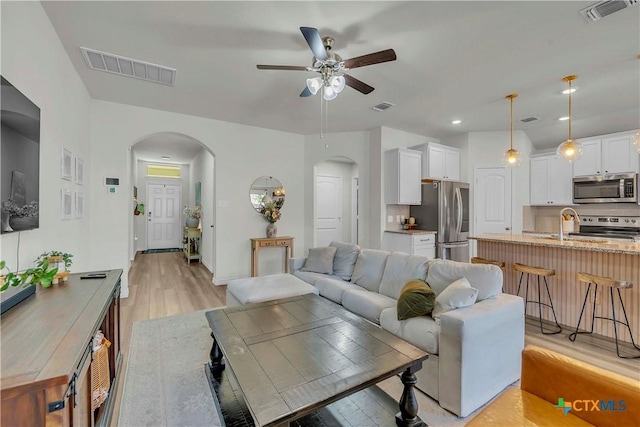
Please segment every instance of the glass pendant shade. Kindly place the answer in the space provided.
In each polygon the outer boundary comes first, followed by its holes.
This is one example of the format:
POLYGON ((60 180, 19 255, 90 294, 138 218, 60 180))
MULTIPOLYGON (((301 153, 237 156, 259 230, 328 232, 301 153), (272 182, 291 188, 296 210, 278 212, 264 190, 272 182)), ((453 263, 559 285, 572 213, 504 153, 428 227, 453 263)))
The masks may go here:
POLYGON ((522 160, 522 156, 521 155, 517 150, 513 149, 509 149, 504 153, 502 161, 504 165, 510 167, 514 167, 519 166, 522 160))
POLYGON ((559 145, 557 149, 557 154, 566 160, 570 163, 572 163, 577 160, 582 156, 583 152, 581 144, 576 141, 568 139, 559 145))
POLYGON ((312 94, 315 95, 322 86, 322 81, 321 77, 318 77, 314 78, 310 78, 306 80, 306 83, 307 87, 312 94))
POLYGON ((339 94, 344 89, 345 85, 345 78, 342 76, 332 76, 330 80, 330 84, 333 90, 336 94, 339 94))
POLYGON ((634 137, 634 146, 637 152, 640 154, 640 131, 637 131, 634 137))
POLYGON ((331 85, 327 85, 323 87, 323 98, 327 101, 329 101, 335 99, 338 95, 332 87, 331 85))

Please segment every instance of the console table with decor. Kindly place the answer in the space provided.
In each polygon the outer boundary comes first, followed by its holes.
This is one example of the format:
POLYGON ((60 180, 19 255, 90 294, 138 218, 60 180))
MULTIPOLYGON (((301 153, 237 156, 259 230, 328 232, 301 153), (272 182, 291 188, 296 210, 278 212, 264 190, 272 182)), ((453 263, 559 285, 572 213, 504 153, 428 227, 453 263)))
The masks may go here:
POLYGON ((120 372, 122 357, 120 343, 120 307, 119 303, 122 269, 106 271, 106 278, 81 279, 82 274, 71 274, 66 282, 44 289, 39 286, 35 294, 3 314, 0 329, 2 337, 2 354, 0 360, 0 383, 1 405, 0 426, 106 426, 110 424, 120 372), (111 345, 94 352, 93 339, 99 329, 111 345), (93 401, 95 384, 106 387, 102 391, 109 389, 105 402, 93 401))
POLYGON ((201 257, 200 248, 202 232, 200 228, 194 228, 184 227, 183 232, 183 252, 189 264, 193 260, 201 261, 201 257))
POLYGON ((285 249, 284 268, 284 273, 289 273, 289 259, 293 257, 293 237, 283 236, 284 237, 262 238, 251 238, 251 277, 255 277, 258 276, 259 252, 261 248, 281 247, 285 249))

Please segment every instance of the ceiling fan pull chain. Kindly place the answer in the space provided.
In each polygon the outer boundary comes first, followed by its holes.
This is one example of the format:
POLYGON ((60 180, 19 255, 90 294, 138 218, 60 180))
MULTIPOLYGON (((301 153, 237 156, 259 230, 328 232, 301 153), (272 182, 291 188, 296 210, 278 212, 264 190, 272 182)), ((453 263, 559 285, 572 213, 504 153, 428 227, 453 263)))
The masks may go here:
MULTIPOLYGON (((321 126, 320 133, 320 137, 322 140, 324 136, 323 133, 323 128, 324 124, 323 115, 324 111, 323 104, 323 96, 320 96, 320 122, 321 126)), ((323 86, 322 91, 324 91, 324 87, 323 86)))

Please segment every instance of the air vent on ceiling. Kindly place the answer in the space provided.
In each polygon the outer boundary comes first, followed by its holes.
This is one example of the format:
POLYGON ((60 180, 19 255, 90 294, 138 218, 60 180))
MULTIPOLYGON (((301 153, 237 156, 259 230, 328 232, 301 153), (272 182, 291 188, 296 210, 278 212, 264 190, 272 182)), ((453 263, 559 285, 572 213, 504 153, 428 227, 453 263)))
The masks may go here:
POLYGON ((531 117, 527 117, 519 120, 523 123, 527 123, 539 120, 539 118, 534 116, 529 116, 531 117))
POLYGON ((378 111, 384 111, 395 105, 395 104, 388 102, 385 101, 372 107, 373 110, 378 111))
POLYGON ((590 6, 580 11, 584 18, 589 22, 595 22, 602 18, 638 3, 638 0, 604 0, 590 6))
POLYGON ((108 53, 82 47, 80 49, 88 67, 95 70, 104 71, 120 75, 172 86, 175 84, 176 70, 172 68, 108 53))

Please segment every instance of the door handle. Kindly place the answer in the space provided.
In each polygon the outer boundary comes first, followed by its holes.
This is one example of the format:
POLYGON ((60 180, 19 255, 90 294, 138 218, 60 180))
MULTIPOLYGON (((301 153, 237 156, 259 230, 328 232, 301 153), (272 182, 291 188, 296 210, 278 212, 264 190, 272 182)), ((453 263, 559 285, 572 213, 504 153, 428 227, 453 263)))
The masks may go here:
POLYGON ((509 231, 510 229, 511 231, 511 227, 505 227, 505 230, 509 231))

